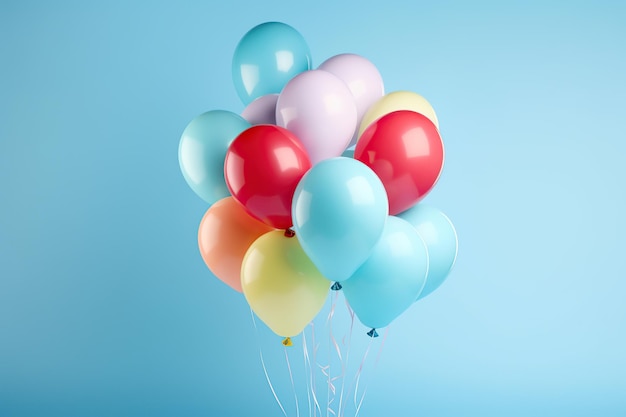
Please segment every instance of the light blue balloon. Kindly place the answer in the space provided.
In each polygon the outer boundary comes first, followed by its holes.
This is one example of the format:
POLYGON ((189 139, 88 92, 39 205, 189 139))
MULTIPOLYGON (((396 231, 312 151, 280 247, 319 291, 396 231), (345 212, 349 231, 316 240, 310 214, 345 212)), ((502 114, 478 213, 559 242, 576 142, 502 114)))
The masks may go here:
POLYGON ((418 299, 424 298, 438 288, 446 279, 455 262, 458 250, 458 241, 455 229, 451 221, 444 213, 433 207, 423 204, 419 204, 397 215, 413 225, 424 240, 428 248, 430 263, 428 277, 423 290, 418 299))
POLYGON ((224 179, 224 161, 228 148, 233 140, 242 132, 251 126, 245 119, 234 113, 222 110, 214 110, 202 114, 193 119, 184 130, 179 143, 179 163, 185 180, 195 193, 211 205, 222 198, 231 196, 224 179))
POLYGON ((292 219, 297 238, 305 252, 323 275, 331 281, 343 281, 349 278, 368 257, 383 233, 385 223, 388 216, 388 199, 382 182, 371 169, 359 161, 343 157, 336 157, 319 162, 306 173, 297 186, 292 203, 292 219))
POLYGON ((412 305, 425 284, 429 265, 428 251, 423 240, 411 224, 395 216, 389 216, 382 237, 375 247, 371 255, 366 261, 343 285, 343 291, 348 302, 362 323, 372 328, 380 328, 386 326, 412 305))
POLYGON ((311 68, 311 56, 309 48, 302 35, 289 25, 278 22, 268 22, 259 25, 247 32, 236 47, 232 63, 232 76, 236 91, 243 103, 247 105, 257 98, 269 94, 276 94, 281 92, 283 88, 294 76, 311 68))

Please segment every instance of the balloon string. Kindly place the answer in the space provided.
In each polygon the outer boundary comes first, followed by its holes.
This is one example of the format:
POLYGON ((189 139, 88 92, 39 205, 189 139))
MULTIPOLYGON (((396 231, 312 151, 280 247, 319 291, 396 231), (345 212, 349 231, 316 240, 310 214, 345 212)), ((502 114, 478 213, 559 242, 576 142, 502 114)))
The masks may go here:
MULTIPOLYGON (((343 361, 340 347, 335 338, 332 329, 332 319, 329 323, 329 327, 330 335, 331 339, 336 351, 339 358, 343 363, 343 361)), ((333 315, 334 317, 335 308, 337 300, 339 294, 337 291, 335 294, 335 300, 333 301, 331 313, 331 319, 333 315)))
MULTIPOLYGON (((313 356, 313 360, 316 366, 320 366, 317 360, 317 352, 319 348, 319 343, 316 344, 315 333, 315 324, 311 321, 312 336, 313 356)), ((321 407, 317 399, 316 390, 317 380, 316 382, 317 369, 313 369, 312 372, 314 376, 313 381, 313 395, 316 402, 317 408, 319 412, 320 417, 322 416, 321 407)))
POLYGON ((284 348, 285 353, 285 357, 288 370, 290 379, 292 385, 292 389, 294 396, 296 408, 296 417, 299 417, 299 406, 297 393, 294 382, 292 370, 290 364, 289 357, 286 345, 284 348))
MULTIPOLYGON (((378 364, 383 347, 388 334, 389 327, 385 328, 385 333, 377 354, 372 373, 374 372, 378 364)), ((369 381, 368 381, 362 395, 357 408, 356 407, 355 417, 359 416, 358 415, 367 391, 367 389, 369 385, 369 381)), ((355 399, 356 397, 356 390, 355 392, 355 399)), ((371 379, 371 375, 370 378, 368 379, 371 379)))
POLYGON ((361 376, 367 357, 368 357, 371 346, 374 339, 372 338, 371 337, 367 348, 365 352, 360 365, 355 376, 355 378, 353 382, 353 387, 355 384, 354 395, 354 405, 356 408, 357 404, 357 395, 361 376))
MULTIPOLYGON (((309 416, 313 415, 315 417, 317 415, 316 407, 318 411, 320 408, 319 403, 316 396, 314 373, 313 369, 311 365, 310 356, 308 351, 305 332, 303 332, 303 353, 305 360, 305 367, 308 371, 307 380, 307 394, 309 402, 309 416), (311 403, 311 396, 313 399, 313 403, 311 403)), ((312 329, 313 332, 313 323, 311 323, 312 329)), ((320 413, 321 416, 321 410, 320 413)))
POLYGON ((328 366, 322 368, 322 372, 327 378, 327 417, 330 413, 334 415, 335 414, 331 406, 334 400, 336 389, 333 383, 334 382, 331 371, 332 357, 332 350, 333 344, 341 359, 341 355, 339 347, 334 337, 332 330, 332 319, 334 315, 338 292, 336 292, 335 296, 332 300, 329 313, 327 319, 327 323, 329 330, 328 360, 328 366), (331 391, 332 393, 332 399, 331 396, 331 391))
MULTIPOLYGON (((354 311, 350 307, 347 300, 345 300, 345 304, 348 310, 351 320, 347 346, 346 357, 345 361, 342 365, 344 370, 343 373, 344 373, 342 381, 339 403, 338 407, 339 415, 338 417, 342 417, 344 414, 344 410, 345 406, 343 402, 345 383, 346 377, 345 373, 349 363, 349 358, 351 347, 351 342, 354 324, 354 320, 355 316, 354 311)), ((346 334, 342 339, 342 343, 345 345, 346 334)))
POLYGON ((262 365, 265 376, 272 393, 275 399, 283 413, 285 417, 287 417, 287 414, 283 406, 276 393, 267 371, 267 369, 264 361, 258 328, 256 324, 256 320, 255 320, 253 311, 251 308, 251 315, 253 324, 256 332, 257 340, 259 347, 259 352, 262 365))
MULTIPOLYGON (((331 403, 335 402, 336 396, 336 388, 334 384, 338 379, 342 379, 342 390, 343 392, 343 383, 345 380, 346 368, 346 364, 343 359, 341 348, 334 335, 332 325, 332 319, 329 323, 329 330, 331 339, 337 353, 339 359, 341 363, 341 374, 331 378, 331 388, 333 395, 331 403)), ((335 299, 333 302, 331 314, 331 320, 334 315, 337 301, 338 300, 339 292, 335 292, 335 299)), ((340 413, 341 407, 342 392, 340 399, 337 410, 337 413, 340 413)), ((331 407, 331 413, 335 414, 331 407)), ((345 335, 343 341, 345 346, 345 335)))
POLYGON ((311 417, 312 413, 311 393, 310 388, 310 362, 307 367, 308 358, 308 354, 306 344, 306 328, 302 331, 303 351, 303 364, 305 372, 306 389, 307 395, 307 401, 308 405, 309 415, 311 417))

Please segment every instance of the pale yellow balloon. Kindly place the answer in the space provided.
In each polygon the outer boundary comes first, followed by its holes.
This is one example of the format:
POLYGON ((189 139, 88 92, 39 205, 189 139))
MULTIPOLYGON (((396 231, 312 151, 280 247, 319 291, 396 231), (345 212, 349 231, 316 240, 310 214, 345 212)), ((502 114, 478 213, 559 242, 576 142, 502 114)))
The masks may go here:
POLYGON ((271 231, 258 238, 249 248, 243 260, 241 272, 243 294, 252 309, 264 323, 280 336, 289 337, 299 334, 313 319, 323 307, 330 287, 330 282, 321 274, 302 249, 296 237, 286 237, 284 231, 271 231))
POLYGON ((435 111, 429 102, 423 97, 416 93, 408 91, 395 91, 384 96, 371 106, 365 114, 360 125, 359 130, 358 137, 360 137, 365 129, 372 123, 379 118, 389 113, 400 110, 409 110, 422 114, 432 121, 434 125, 438 128, 438 120, 435 111))

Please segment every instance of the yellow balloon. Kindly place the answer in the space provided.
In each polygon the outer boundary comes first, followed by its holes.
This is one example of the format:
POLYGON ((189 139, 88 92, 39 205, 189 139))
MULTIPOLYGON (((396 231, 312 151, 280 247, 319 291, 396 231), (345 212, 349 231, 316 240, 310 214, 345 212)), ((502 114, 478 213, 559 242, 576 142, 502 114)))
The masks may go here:
POLYGON ((317 315, 324 305, 329 290, 330 282, 318 270, 302 249, 296 237, 286 237, 284 231, 271 231, 258 238, 249 248, 243 260, 241 272, 241 282, 244 296, 257 316, 278 335, 288 337, 299 334, 310 321, 317 315))
POLYGON ((430 103, 423 97, 416 93, 408 91, 397 91, 385 95, 370 107, 364 116, 360 125, 359 130, 358 137, 360 137, 365 129, 372 123, 381 117, 389 113, 400 110, 409 110, 422 114, 432 121, 434 125, 438 128, 438 120, 434 110, 430 103))

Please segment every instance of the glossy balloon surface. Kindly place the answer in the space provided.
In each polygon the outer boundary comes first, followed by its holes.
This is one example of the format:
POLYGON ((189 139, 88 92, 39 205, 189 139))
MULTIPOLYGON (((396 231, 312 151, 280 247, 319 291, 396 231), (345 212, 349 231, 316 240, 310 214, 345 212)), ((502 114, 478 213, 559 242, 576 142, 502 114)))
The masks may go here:
POLYGON ((250 128, 240 134, 229 147, 224 164, 227 185, 234 198, 243 205, 249 214, 274 228, 285 229, 292 225, 291 212, 292 199, 298 182, 312 165, 303 146, 291 132, 278 126, 258 125, 250 128))
POLYGON ((324 278, 303 251, 297 239, 285 237, 284 231, 273 231, 262 236, 253 243, 245 256, 241 271, 243 292, 253 311, 277 334, 284 337, 289 337, 299 334, 310 321, 319 313, 325 302, 331 282, 324 278))
POLYGON ((300 181, 293 198, 293 218, 296 235, 306 253, 318 268, 330 281, 341 281, 348 279, 368 257, 382 234, 388 212, 388 204, 384 187, 374 172, 359 161, 343 157, 338 157, 323 161, 313 167, 300 181))
POLYGON ((311 68, 311 56, 309 48, 305 40, 299 32, 289 25, 278 22, 267 22, 252 28, 240 41, 235 50, 232 63, 232 75, 235 88, 242 102, 247 105, 257 98, 269 94, 275 94, 280 93, 286 83, 296 75, 311 68))
POLYGON ((344 82, 329 72, 318 70, 311 70, 298 75, 287 84, 279 96, 276 108, 276 120, 277 124, 293 132, 305 146, 313 164, 325 159, 341 155, 348 145, 356 130, 357 112, 355 101, 350 91, 344 82))
POLYGON ((230 196, 217 202, 208 209, 201 221, 198 232, 198 246, 204 262, 214 275, 235 290, 241 293, 241 267, 244 256, 250 246, 257 238, 274 229, 252 217, 230 196))
POLYGON ((221 199, 230 195, 224 179, 224 160, 228 147, 235 137, 251 125, 239 115, 228 111, 220 110, 214 110, 202 114, 193 119, 184 130, 179 143, 179 164, 184 177, 191 189, 207 203, 212 204, 221 199))
POLYGON ((370 107, 362 119, 358 131, 359 138, 365 129, 376 120, 381 117, 392 112, 400 110, 409 110, 425 115, 438 128, 439 124, 437 116, 431 104, 422 96, 416 93, 409 91, 394 91, 382 97, 370 107))
POLYGON ((421 291, 426 281, 429 261, 426 245, 417 232, 409 223, 391 215, 387 221, 383 235, 373 250, 372 254, 358 270, 343 285, 343 290, 346 298, 361 322, 369 327, 376 328, 385 327, 404 311, 411 306, 421 291))
MULTIPOLYGON (((367 59, 359 55, 346 53, 334 56, 323 62, 318 68, 333 74, 343 81, 348 87, 354 98, 357 109, 357 126, 359 126, 364 116, 371 106, 379 100, 384 94, 384 85, 382 77, 375 65, 367 59)), ((356 144, 357 134, 356 130, 349 145, 356 144)))
POLYGON ((357 143, 354 156, 373 170, 383 182, 389 201, 389 213, 394 215, 410 208, 423 198, 432 188, 438 179, 443 166, 444 156, 443 142, 435 125, 424 115, 411 111, 396 111, 382 117, 370 125, 365 131, 357 143))
POLYGON ((445 281, 454 265, 456 259, 458 248, 458 240, 456 231, 450 219, 442 212, 436 208, 421 203, 405 211, 397 216, 409 222, 418 232, 426 244, 429 252, 429 270, 426 283, 418 299, 423 298, 433 292, 445 281))
POLYGON ((278 98, 278 94, 269 94, 264 96, 263 96, 256 99, 245 108, 240 115, 252 125, 267 124, 276 125, 276 106, 278 98))

